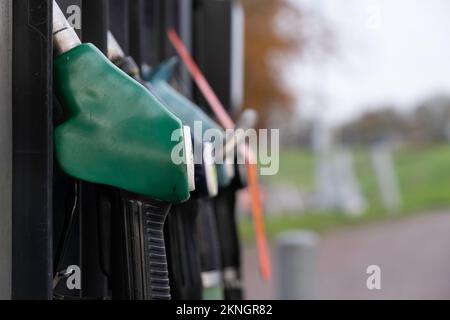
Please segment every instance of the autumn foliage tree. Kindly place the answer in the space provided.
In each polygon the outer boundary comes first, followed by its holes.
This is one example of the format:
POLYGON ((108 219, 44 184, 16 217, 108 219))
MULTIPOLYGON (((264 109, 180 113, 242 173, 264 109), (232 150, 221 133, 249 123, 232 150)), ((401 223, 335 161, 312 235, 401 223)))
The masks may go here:
POLYGON ((268 119, 275 107, 281 112, 289 113, 293 109, 294 97, 281 80, 281 72, 283 64, 292 56, 301 52, 302 44, 301 27, 302 15, 299 9, 295 7, 287 0, 241 0, 245 13, 246 19, 245 40, 246 38, 245 57, 245 94, 244 105, 258 110, 260 115, 260 126, 265 126, 269 123, 268 119), (283 21, 279 21, 283 18, 289 18, 291 32, 284 32, 282 27, 283 21))

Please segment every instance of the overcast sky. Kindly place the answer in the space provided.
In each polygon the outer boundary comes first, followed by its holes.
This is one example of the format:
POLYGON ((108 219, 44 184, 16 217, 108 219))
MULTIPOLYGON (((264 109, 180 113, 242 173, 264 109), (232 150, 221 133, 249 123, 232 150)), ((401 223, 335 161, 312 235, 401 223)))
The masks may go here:
MULTIPOLYGON (((339 46, 337 56, 329 59, 318 59, 313 48, 304 60, 296 62, 285 71, 290 86, 299 96, 298 107, 302 114, 324 114, 329 122, 337 124, 357 116, 365 110, 388 104, 396 105, 398 109, 405 110, 411 109, 416 103, 430 95, 441 93, 450 93, 450 1, 446 0, 290 0, 295 4, 318 13, 333 30, 339 46)), ((308 21, 309 32, 314 32, 314 21, 308 21)))

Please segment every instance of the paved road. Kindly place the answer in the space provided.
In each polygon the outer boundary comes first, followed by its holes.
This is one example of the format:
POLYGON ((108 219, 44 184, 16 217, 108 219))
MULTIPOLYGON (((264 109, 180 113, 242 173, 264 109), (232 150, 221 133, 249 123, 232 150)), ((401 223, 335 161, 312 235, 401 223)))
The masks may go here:
MULTIPOLYGON (((317 258, 316 289, 315 296, 320 299, 450 299, 450 212, 436 212, 389 222, 378 223, 367 226, 336 231, 322 237, 318 250, 317 258), (382 271, 382 290, 371 290, 366 289, 366 267, 373 264, 379 265, 382 271)), ((258 274, 256 250, 252 247, 247 247, 243 254, 245 282, 247 289, 247 299, 267 299, 276 298, 276 279, 266 284, 261 281, 258 274)), ((271 254, 274 270, 274 278, 276 278, 276 252, 272 247, 271 254)))

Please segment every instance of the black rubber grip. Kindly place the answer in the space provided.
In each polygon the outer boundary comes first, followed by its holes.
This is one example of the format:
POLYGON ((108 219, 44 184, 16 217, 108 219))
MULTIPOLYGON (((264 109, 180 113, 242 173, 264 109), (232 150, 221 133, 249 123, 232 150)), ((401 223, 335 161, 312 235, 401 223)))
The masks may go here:
POLYGON ((143 300, 171 300, 165 243, 163 230, 165 221, 170 208, 171 204, 138 197, 133 195, 122 193, 121 200, 122 209, 118 219, 119 228, 114 229, 122 233, 114 236, 122 236, 122 241, 118 242, 120 247, 118 256, 123 259, 116 259, 114 265, 116 281, 116 297, 120 299, 143 300), (119 268, 117 264, 123 264, 119 268))
POLYGON ((221 256, 218 234, 218 228, 216 218, 214 211, 214 204, 212 199, 206 198, 198 199, 199 214, 197 220, 197 232, 199 240, 199 245, 200 257, 202 272, 209 271, 221 271, 222 267, 221 256))
POLYGON ((170 291, 167 262, 163 231, 164 224, 168 211, 163 205, 152 204, 148 202, 143 202, 136 200, 128 200, 127 209, 127 214, 130 227, 132 231, 130 242, 133 242, 133 250, 136 252, 135 257, 140 256, 140 259, 136 259, 132 262, 139 264, 135 266, 138 274, 142 272, 142 282, 138 279, 137 288, 140 281, 143 286, 142 299, 163 300, 170 300, 170 291))
POLYGON ((237 228, 235 207, 236 201, 236 189, 232 186, 227 188, 220 191, 218 197, 215 198, 215 210, 218 227, 219 241, 220 245, 224 279, 225 290, 224 291, 226 300, 243 300, 243 290, 241 280, 240 242, 239 240, 237 228), (227 270, 233 270, 234 275, 230 280, 227 276, 227 270))
POLYGON ((165 229, 169 266, 169 275, 171 282, 171 293, 174 300, 200 300, 202 296, 201 270, 198 245, 198 239, 196 231, 196 221, 198 213, 198 205, 196 199, 191 199, 186 202, 178 205, 174 205, 170 213, 166 223, 165 229))

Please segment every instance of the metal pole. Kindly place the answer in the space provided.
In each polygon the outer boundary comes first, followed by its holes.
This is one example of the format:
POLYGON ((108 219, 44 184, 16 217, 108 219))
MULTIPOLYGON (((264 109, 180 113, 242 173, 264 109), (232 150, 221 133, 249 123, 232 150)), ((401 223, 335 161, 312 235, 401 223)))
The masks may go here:
POLYGON ((282 234, 277 241, 278 263, 278 298, 282 300, 299 300, 312 299, 316 296, 314 292, 315 286, 316 257, 319 238, 315 233, 308 231, 293 231, 282 234))
POLYGON ((13 126, 12 209, 12 299, 51 299, 53 295, 53 214, 53 160, 52 113, 53 97, 51 93, 52 81, 52 71, 51 30, 52 0, 34 0, 32 1, 11 1, 13 21, 12 36, 14 56, 12 60, 12 106, 13 126))
POLYGON ((0 47, 0 300, 11 299, 11 294, 11 234, 12 226, 11 222, 12 200, 12 67, 12 0, 0 1, 0 42, 2 45, 0 47))

